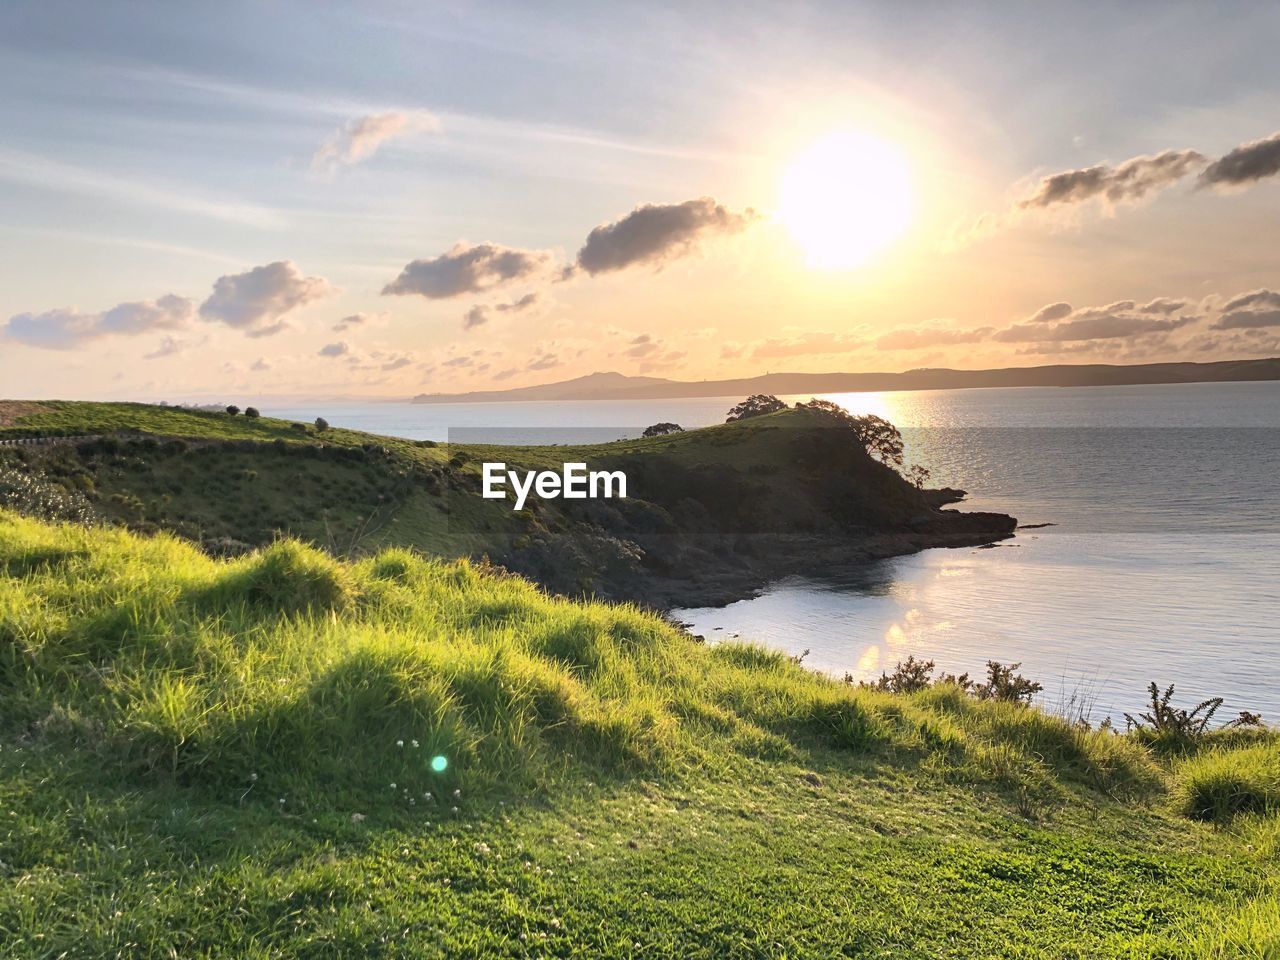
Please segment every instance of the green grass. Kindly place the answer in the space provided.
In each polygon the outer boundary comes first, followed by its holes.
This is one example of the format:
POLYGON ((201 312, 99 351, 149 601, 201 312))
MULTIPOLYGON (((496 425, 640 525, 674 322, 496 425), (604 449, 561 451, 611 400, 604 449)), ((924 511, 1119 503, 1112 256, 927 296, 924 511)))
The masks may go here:
POLYGON ((234 561, 215 561, 173 537, 40 523, 0 511, 0 953, 15 957, 1023 957, 1274 957, 1279 830, 1268 807, 1212 825, 1184 815, 1187 791, 1221 769, 1262 770, 1278 748, 1274 736, 1237 737, 1189 758, 1165 760, 1131 738, 1078 728, 1024 707, 975 701, 946 686, 905 697, 855 688, 806 671, 779 655, 746 645, 705 645, 636 608, 552 599, 521 579, 392 548, 349 564, 288 540, 234 561))

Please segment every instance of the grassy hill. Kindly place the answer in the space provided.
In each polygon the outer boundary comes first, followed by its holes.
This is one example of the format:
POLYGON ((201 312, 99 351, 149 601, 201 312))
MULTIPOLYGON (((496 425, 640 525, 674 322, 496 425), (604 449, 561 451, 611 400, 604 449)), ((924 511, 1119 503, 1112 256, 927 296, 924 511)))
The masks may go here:
POLYGON ((636 608, 552 599, 524 580, 391 548, 350 564, 288 540, 232 560, 215 560, 175 538, 37 522, 0 511, 0 939, 5 957, 1024 957, 1274 957, 1280 948, 1280 743, 1274 735, 1238 730, 1193 740, 1148 740, 1078 727, 1014 703, 981 701, 946 683, 907 696, 854 687, 807 672, 784 657, 745 645, 705 645, 636 608))
POLYGON ((80 513, 142 532, 169 531, 229 555, 290 535, 342 556, 357 556, 385 547, 402 545, 443 557, 488 557, 561 593, 643 601, 655 606, 693 605, 739 598, 769 580, 821 562, 839 563, 900 554, 930 546, 986 543, 1012 533, 1013 518, 946 511, 816 414, 800 409, 668 436, 586 446, 522 447, 445 446, 275 420, 151 405, 55 402, 0 405, 0 439, 68 436, 86 439, 55 445, 0 447, 0 466, 52 484, 78 504, 80 513), (503 460, 514 469, 557 469, 568 460, 628 474, 628 500, 531 500, 524 510, 481 497, 480 463, 503 460))

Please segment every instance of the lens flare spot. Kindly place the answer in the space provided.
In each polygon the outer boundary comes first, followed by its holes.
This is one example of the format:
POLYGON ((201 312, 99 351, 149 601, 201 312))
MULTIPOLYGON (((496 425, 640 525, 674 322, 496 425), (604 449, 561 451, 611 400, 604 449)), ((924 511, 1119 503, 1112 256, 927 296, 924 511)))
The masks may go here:
POLYGON ((442 755, 435 755, 430 762, 431 769, 437 773, 442 773, 448 768, 448 761, 446 757, 442 755))

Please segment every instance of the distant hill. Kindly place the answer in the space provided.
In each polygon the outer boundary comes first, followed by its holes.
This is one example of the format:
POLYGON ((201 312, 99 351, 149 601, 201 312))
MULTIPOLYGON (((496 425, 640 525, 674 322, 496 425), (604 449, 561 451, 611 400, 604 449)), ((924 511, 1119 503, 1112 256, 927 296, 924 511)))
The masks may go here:
POLYGON ((1271 380, 1280 379, 1280 358, 1197 363, 1191 362, 1127 365, 1069 364, 978 370, 920 369, 897 373, 777 373, 754 377, 724 380, 684 381, 650 377, 633 377, 614 372, 601 372, 561 382, 502 390, 417 395, 415 403, 654 399, 749 395, 759 393, 782 395, 807 393, 1035 386, 1094 386, 1271 380))

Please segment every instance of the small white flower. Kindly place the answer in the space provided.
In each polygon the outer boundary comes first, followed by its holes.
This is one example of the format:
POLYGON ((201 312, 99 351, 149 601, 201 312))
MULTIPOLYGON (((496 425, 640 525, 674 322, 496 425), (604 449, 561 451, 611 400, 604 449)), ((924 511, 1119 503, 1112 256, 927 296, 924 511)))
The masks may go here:
POLYGON ((397 784, 395 782, 391 782, 390 785, 390 789, 394 790, 395 789, 397 788, 397 784))
POLYGON ((429 802, 433 801, 433 795, 429 792, 427 792, 422 795, 423 800, 429 802))
POLYGON ((404 741, 402 740, 397 740, 396 742, 396 746, 400 748, 404 747, 404 741))
POLYGON ((460 789, 455 789, 453 792, 453 797, 456 799, 460 799, 462 794, 460 789))
POLYGON ((459 812, 459 808, 457 806, 453 806, 452 808, 451 806, 451 813, 456 814, 459 812))
POLYGON ((256 782, 258 778, 258 774, 255 772, 251 773, 249 778, 250 782, 256 782))
POLYGON ((416 750, 419 746, 419 741, 415 739, 411 741, 411 746, 416 750))
POLYGON ((284 797, 280 797, 278 802, 282 805, 286 804, 286 800, 284 797))

